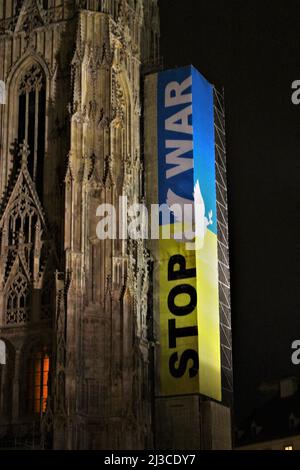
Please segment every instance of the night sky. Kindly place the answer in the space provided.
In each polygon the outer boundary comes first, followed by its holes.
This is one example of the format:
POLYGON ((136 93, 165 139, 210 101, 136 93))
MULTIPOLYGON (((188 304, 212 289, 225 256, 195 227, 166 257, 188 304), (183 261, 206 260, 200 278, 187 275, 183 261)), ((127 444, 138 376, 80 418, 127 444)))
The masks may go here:
POLYGON ((270 1, 160 0, 161 24, 161 50, 165 67, 181 66, 191 63, 211 82, 225 87, 230 236, 235 394, 235 421, 240 422, 259 406, 261 398, 257 391, 261 382, 291 375, 300 376, 300 367, 291 365, 291 343, 300 337, 299 278, 299 254, 300 222, 299 216, 300 156, 300 106, 294 106, 291 101, 291 85, 294 80, 300 80, 300 0, 270 1))

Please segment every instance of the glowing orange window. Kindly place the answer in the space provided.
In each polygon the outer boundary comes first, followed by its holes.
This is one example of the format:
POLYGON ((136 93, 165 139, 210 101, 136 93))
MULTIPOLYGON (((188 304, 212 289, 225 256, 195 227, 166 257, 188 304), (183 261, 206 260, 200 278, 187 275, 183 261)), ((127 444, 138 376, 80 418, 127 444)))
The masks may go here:
POLYGON ((33 413, 39 414, 46 411, 47 401, 48 396, 50 360, 48 352, 46 350, 38 351, 34 350, 30 356, 28 364, 28 412, 33 413))

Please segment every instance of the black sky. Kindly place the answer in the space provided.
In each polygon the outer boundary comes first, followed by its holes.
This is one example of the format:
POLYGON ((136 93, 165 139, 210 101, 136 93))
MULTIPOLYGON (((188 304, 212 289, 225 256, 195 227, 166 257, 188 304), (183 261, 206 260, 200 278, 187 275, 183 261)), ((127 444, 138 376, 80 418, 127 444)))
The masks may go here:
POLYGON ((300 77, 300 2, 295 0, 284 1, 182 0, 160 0, 162 46, 165 68, 193 63, 212 83, 225 86, 229 206, 231 257, 233 333, 234 345, 235 409, 237 421, 241 420, 259 405, 259 397, 256 391, 262 381, 289 375, 300 375, 300 367, 291 366, 291 343, 300 336, 299 281, 299 243, 300 221, 299 217, 300 155, 300 106, 294 106, 291 101, 291 83, 300 77))

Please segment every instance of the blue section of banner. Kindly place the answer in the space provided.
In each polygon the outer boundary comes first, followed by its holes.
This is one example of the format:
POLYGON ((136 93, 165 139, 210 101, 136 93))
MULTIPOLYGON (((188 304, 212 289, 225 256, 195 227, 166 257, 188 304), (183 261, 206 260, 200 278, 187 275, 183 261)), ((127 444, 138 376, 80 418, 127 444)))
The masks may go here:
POLYGON ((192 82, 193 104, 193 128, 194 150, 194 183, 199 181, 201 192, 205 206, 205 216, 209 221, 209 212, 212 211, 212 225, 207 226, 210 231, 217 235, 216 191, 215 158, 214 112, 213 86, 192 66, 192 82))
MULTIPOLYGON (((158 119, 158 149, 159 171, 158 179, 159 185, 159 205, 167 204, 168 195, 169 189, 179 197, 193 201, 193 196, 194 180, 192 167, 187 171, 168 178, 167 171, 177 165, 171 165, 167 163, 167 155, 177 150, 175 146, 169 149, 167 143, 171 141, 180 143, 180 141, 193 141, 193 135, 183 132, 166 129, 167 120, 172 119, 176 126, 176 115, 182 111, 184 116, 184 112, 192 105, 192 101, 184 103, 170 106, 167 105, 166 96, 167 86, 175 83, 180 86, 185 80, 192 76, 192 66, 158 73, 157 113, 158 119)), ((190 151, 184 154, 179 157, 193 159, 193 151, 190 151)), ((192 93, 192 88, 191 86, 184 90, 182 96, 188 95, 192 93)), ((187 118, 190 126, 192 126, 192 112, 187 118)), ((182 123, 179 118, 179 125, 182 123)), ((171 223, 173 222, 171 217, 171 223)))

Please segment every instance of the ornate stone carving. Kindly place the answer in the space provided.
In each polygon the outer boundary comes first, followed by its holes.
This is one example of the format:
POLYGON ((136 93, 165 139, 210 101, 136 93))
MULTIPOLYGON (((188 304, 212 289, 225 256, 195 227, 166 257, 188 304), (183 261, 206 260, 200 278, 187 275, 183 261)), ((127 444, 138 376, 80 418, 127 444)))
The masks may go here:
POLYGON ((112 69, 112 125, 116 128, 124 126, 125 112, 126 105, 124 95, 122 88, 118 79, 118 74, 116 70, 112 69))
POLYGON ((38 27, 44 26, 43 13, 38 2, 35 0, 25 0, 21 9, 20 10, 19 17, 16 26, 16 32, 23 31, 27 34, 29 34, 38 27))
MULTIPOLYGON (((5 138, 1 150, 1 169, 0 180, 3 197, 0 206, 0 301, 3 306, 0 327, 0 335, 12 334, 20 350, 29 333, 32 339, 48 336, 52 341, 51 392, 41 422, 41 447, 47 447, 54 435, 54 448, 81 447, 121 448, 125 432, 127 449, 133 444, 142 448, 147 429, 151 443, 150 420, 150 395, 146 392, 148 351, 147 320, 148 263, 143 244, 130 240, 97 240, 96 235, 96 210, 99 202, 115 202, 124 191, 130 200, 141 201, 140 168, 140 62, 143 50, 151 49, 147 37, 141 34, 144 20, 142 0, 133 1, 105 0, 62 1, 58 7, 35 0, 24 0, 12 18, 0 19, 0 68, 12 94, 10 129, 0 129, 5 138), (45 152, 43 202, 38 195, 35 182, 28 169, 31 156, 25 143, 18 158, 15 144, 11 154, 10 147, 18 133, 18 96, 24 103, 32 92, 41 90, 43 73, 45 97, 45 152), (115 418, 124 424, 116 427, 115 418), (12 170, 12 162, 19 163, 12 170), (15 77, 22 80, 15 84, 15 77), (47 222, 43 206, 49 218, 47 222)), ((19 406, 15 403, 15 414, 10 419, 10 428, 19 431, 19 406)), ((22 397, 22 391, 16 384, 16 396, 22 397)), ((152 27, 150 18, 144 29, 152 27)))
MULTIPOLYGON (((2 262, 4 289, 4 300, 6 307, 6 324, 13 324, 25 323, 31 320, 31 284, 43 289, 43 274, 46 270, 46 266, 51 256, 44 258, 45 249, 49 255, 47 244, 47 232, 45 219, 35 187, 27 168, 27 161, 29 153, 28 145, 24 142, 20 147, 21 166, 14 186, 10 188, 2 216, 0 220, 0 229, 5 237, 2 237, 2 244, 0 249, 2 262)), ((48 312, 47 317, 52 314, 48 312)))
POLYGON ((29 93, 36 90, 40 91, 43 85, 44 76, 42 71, 40 67, 36 64, 33 64, 30 69, 25 72, 22 77, 20 82, 19 89, 20 94, 24 94, 29 93))

